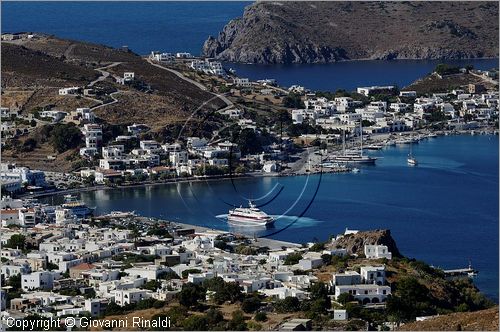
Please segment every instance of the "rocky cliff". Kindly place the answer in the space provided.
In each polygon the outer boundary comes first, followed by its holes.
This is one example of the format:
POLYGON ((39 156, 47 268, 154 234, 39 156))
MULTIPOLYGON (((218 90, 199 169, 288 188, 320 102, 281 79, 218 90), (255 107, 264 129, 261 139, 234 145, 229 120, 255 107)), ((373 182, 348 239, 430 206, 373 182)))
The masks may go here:
POLYGON ((498 2, 338 2, 258 2, 246 7, 243 17, 232 20, 224 28, 217 37, 209 37, 203 47, 203 53, 208 56, 228 61, 259 63, 323 63, 343 60, 364 59, 421 59, 498 57, 498 2))
POLYGON ((340 248, 346 248, 349 254, 364 255, 364 245, 386 245, 394 257, 401 257, 401 255, 393 238, 392 238, 390 230, 374 230, 372 231, 365 231, 359 232, 355 234, 349 234, 342 237, 335 241, 333 245, 340 248))

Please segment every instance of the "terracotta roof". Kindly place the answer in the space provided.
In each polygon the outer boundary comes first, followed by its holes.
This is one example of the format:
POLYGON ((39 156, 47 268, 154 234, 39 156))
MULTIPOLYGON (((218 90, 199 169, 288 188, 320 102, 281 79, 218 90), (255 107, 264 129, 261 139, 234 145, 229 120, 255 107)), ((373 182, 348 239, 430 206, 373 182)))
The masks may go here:
POLYGON ((2 209, 1 212, 1 214, 18 214, 19 210, 15 209, 2 209))
POLYGON ((95 266, 95 265, 87 263, 82 263, 80 264, 79 264, 70 268, 70 270, 90 270, 96 267, 95 266))

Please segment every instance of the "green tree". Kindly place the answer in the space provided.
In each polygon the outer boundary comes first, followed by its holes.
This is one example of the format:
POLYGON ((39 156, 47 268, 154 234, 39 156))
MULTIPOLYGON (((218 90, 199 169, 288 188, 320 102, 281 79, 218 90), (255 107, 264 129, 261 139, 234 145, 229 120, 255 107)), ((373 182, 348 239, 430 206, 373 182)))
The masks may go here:
POLYGON ((241 131, 238 136, 236 143, 239 147, 241 152, 243 155, 250 154, 254 154, 262 151, 262 146, 259 145, 257 135, 253 129, 247 128, 241 131))
POLYGON ((259 322, 262 322, 267 320, 267 316, 265 312, 259 312, 255 315, 254 319, 259 322))
POLYGON ((226 282, 220 277, 214 277, 216 278, 206 279, 203 285, 208 291, 214 292, 212 299, 213 301, 219 304, 229 301, 232 303, 236 302, 240 300, 242 296, 241 289, 238 283, 234 282, 226 282))
POLYGON ((18 274, 10 276, 7 282, 7 285, 13 287, 14 290, 18 290, 21 289, 22 284, 21 279, 21 274, 18 274))
POLYGON ((319 252, 324 250, 325 248, 325 243, 319 242, 318 243, 314 243, 309 249, 310 251, 319 252))
POLYGON ((188 316, 188 311, 186 307, 180 306, 174 306, 166 312, 167 317, 169 317, 172 325, 176 327, 182 327, 182 323, 184 319, 188 316))
POLYGON ((183 325, 184 329, 188 331, 203 331, 207 329, 208 322, 206 317, 202 315, 192 315, 184 320, 183 325))
POLYGON ((252 296, 252 297, 244 299, 241 305, 241 309, 246 313, 252 313, 256 311, 260 307, 261 301, 257 296, 252 296))
POLYGON ((290 93, 285 97, 283 99, 283 106, 289 108, 305 108, 305 106, 302 100, 300 94, 290 93))
POLYGON ((95 176, 93 175, 89 175, 91 176, 88 176, 83 179, 83 183, 88 186, 93 186, 95 183, 95 176))
POLYGON ((187 278, 189 274, 192 274, 201 273, 201 270, 197 269, 187 269, 183 271, 182 272, 182 278, 185 279, 187 278))
POLYGON ((144 284, 141 288, 149 290, 154 292, 155 291, 160 287, 161 287, 161 281, 155 280, 150 280, 144 284))
POLYGON ((213 308, 209 308, 211 309, 207 310, 206 315, 207 323, 211 326, 215 326, 217 325, 224 320, 224 318, 222 313, 220 310, 213 308))
POLYGON ((347 293, 343 293, 337 296, 337 302, 341 303, 341 304, 345 305, 349 302, 354 301, 354 297, 351 294, 347 293))
POLYGON ((295 297, 286 297, 286 298, 282 300, 278 300, 274 303, 274 307, 277 312, 282 313, 288 313, 295 312, 299 310, 300 310, 300 304, 299 300, 295 297))
POLYGON ((197 306, 199 303, 197 302, 204 300, 205 296, 205 289, 198 285, 188 282, 182 286, 182 290, 178 293, 179 303, 184 306, 189 308, 197 306))
POLYGON ((78 128, 73 122, 68 124, 56 124, 51 132, 51 143, 56 150, 60 153, 64 152, 70 149, 78 147, 82 141, 82 136, 81 132, 78 128))
POLYGON ((302 254, 300 253, 291 253, 285 258, 284 265, 293 265, 298 263, 302 258, 302 254))
POLYGON ((436 66, 434 71, 439 74, 441 75, 445 75, 456 74, 460 72, 459 69, 459 67, 455 66, 451 66, 447 64, 446 64, 441 63, 436 66))
POLYGON ((247 326, 245 320, 244 314, 241 310, 237 310, 232 313, 232 318, 229 322, 228 325, 228 330, 238 331, 242 331, 247 330, 247 326))
POLYGON ((16 249, 24 250, 26 245, 26 239, 24 235, 19 234, 15 234, 10 237, 5 246, 6 247, 16 249))

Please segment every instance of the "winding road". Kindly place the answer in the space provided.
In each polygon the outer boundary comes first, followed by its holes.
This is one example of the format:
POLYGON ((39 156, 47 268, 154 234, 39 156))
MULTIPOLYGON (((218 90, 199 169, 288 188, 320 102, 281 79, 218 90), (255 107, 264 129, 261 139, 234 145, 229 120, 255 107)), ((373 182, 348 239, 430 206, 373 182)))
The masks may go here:
POLYGON ((98 82, 99 82, 104 80, 111 75, 108 71, 105 71, 105 69, 108 69, 116 66, 122 63, 123 62, 115 62, 111 64, 103 67, 97 68, 95 70, 101 73, 101 76, 100 76, 95 80, 89 83, 88 86, 92 86, 98 82))
POLYGON ((208 91, 207 87, 202 84, 201 83, 186 77, 181 73, 177 71, 170 68, 165 67, 159 64, 155 63, 150 59, 149 58, 145 60, 150 64, 161 69, 168 71, 174 74, 178 77, 196 86, 200 89, 202 90, 210 93, 222 100, 227 106, 221 110, 225 110, 234 107, 234 105, 228 98, 221 94, 218 94, 208 91))

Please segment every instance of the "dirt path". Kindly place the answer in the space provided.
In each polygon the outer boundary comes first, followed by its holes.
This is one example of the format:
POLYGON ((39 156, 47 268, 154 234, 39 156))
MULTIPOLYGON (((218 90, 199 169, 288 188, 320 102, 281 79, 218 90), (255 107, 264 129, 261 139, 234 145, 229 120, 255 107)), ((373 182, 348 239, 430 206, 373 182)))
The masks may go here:
POLYGON ((76 44, 70 44, 66 49, 63 54, 66 59, 68 59, 70 54, 76 46, 76 44))

